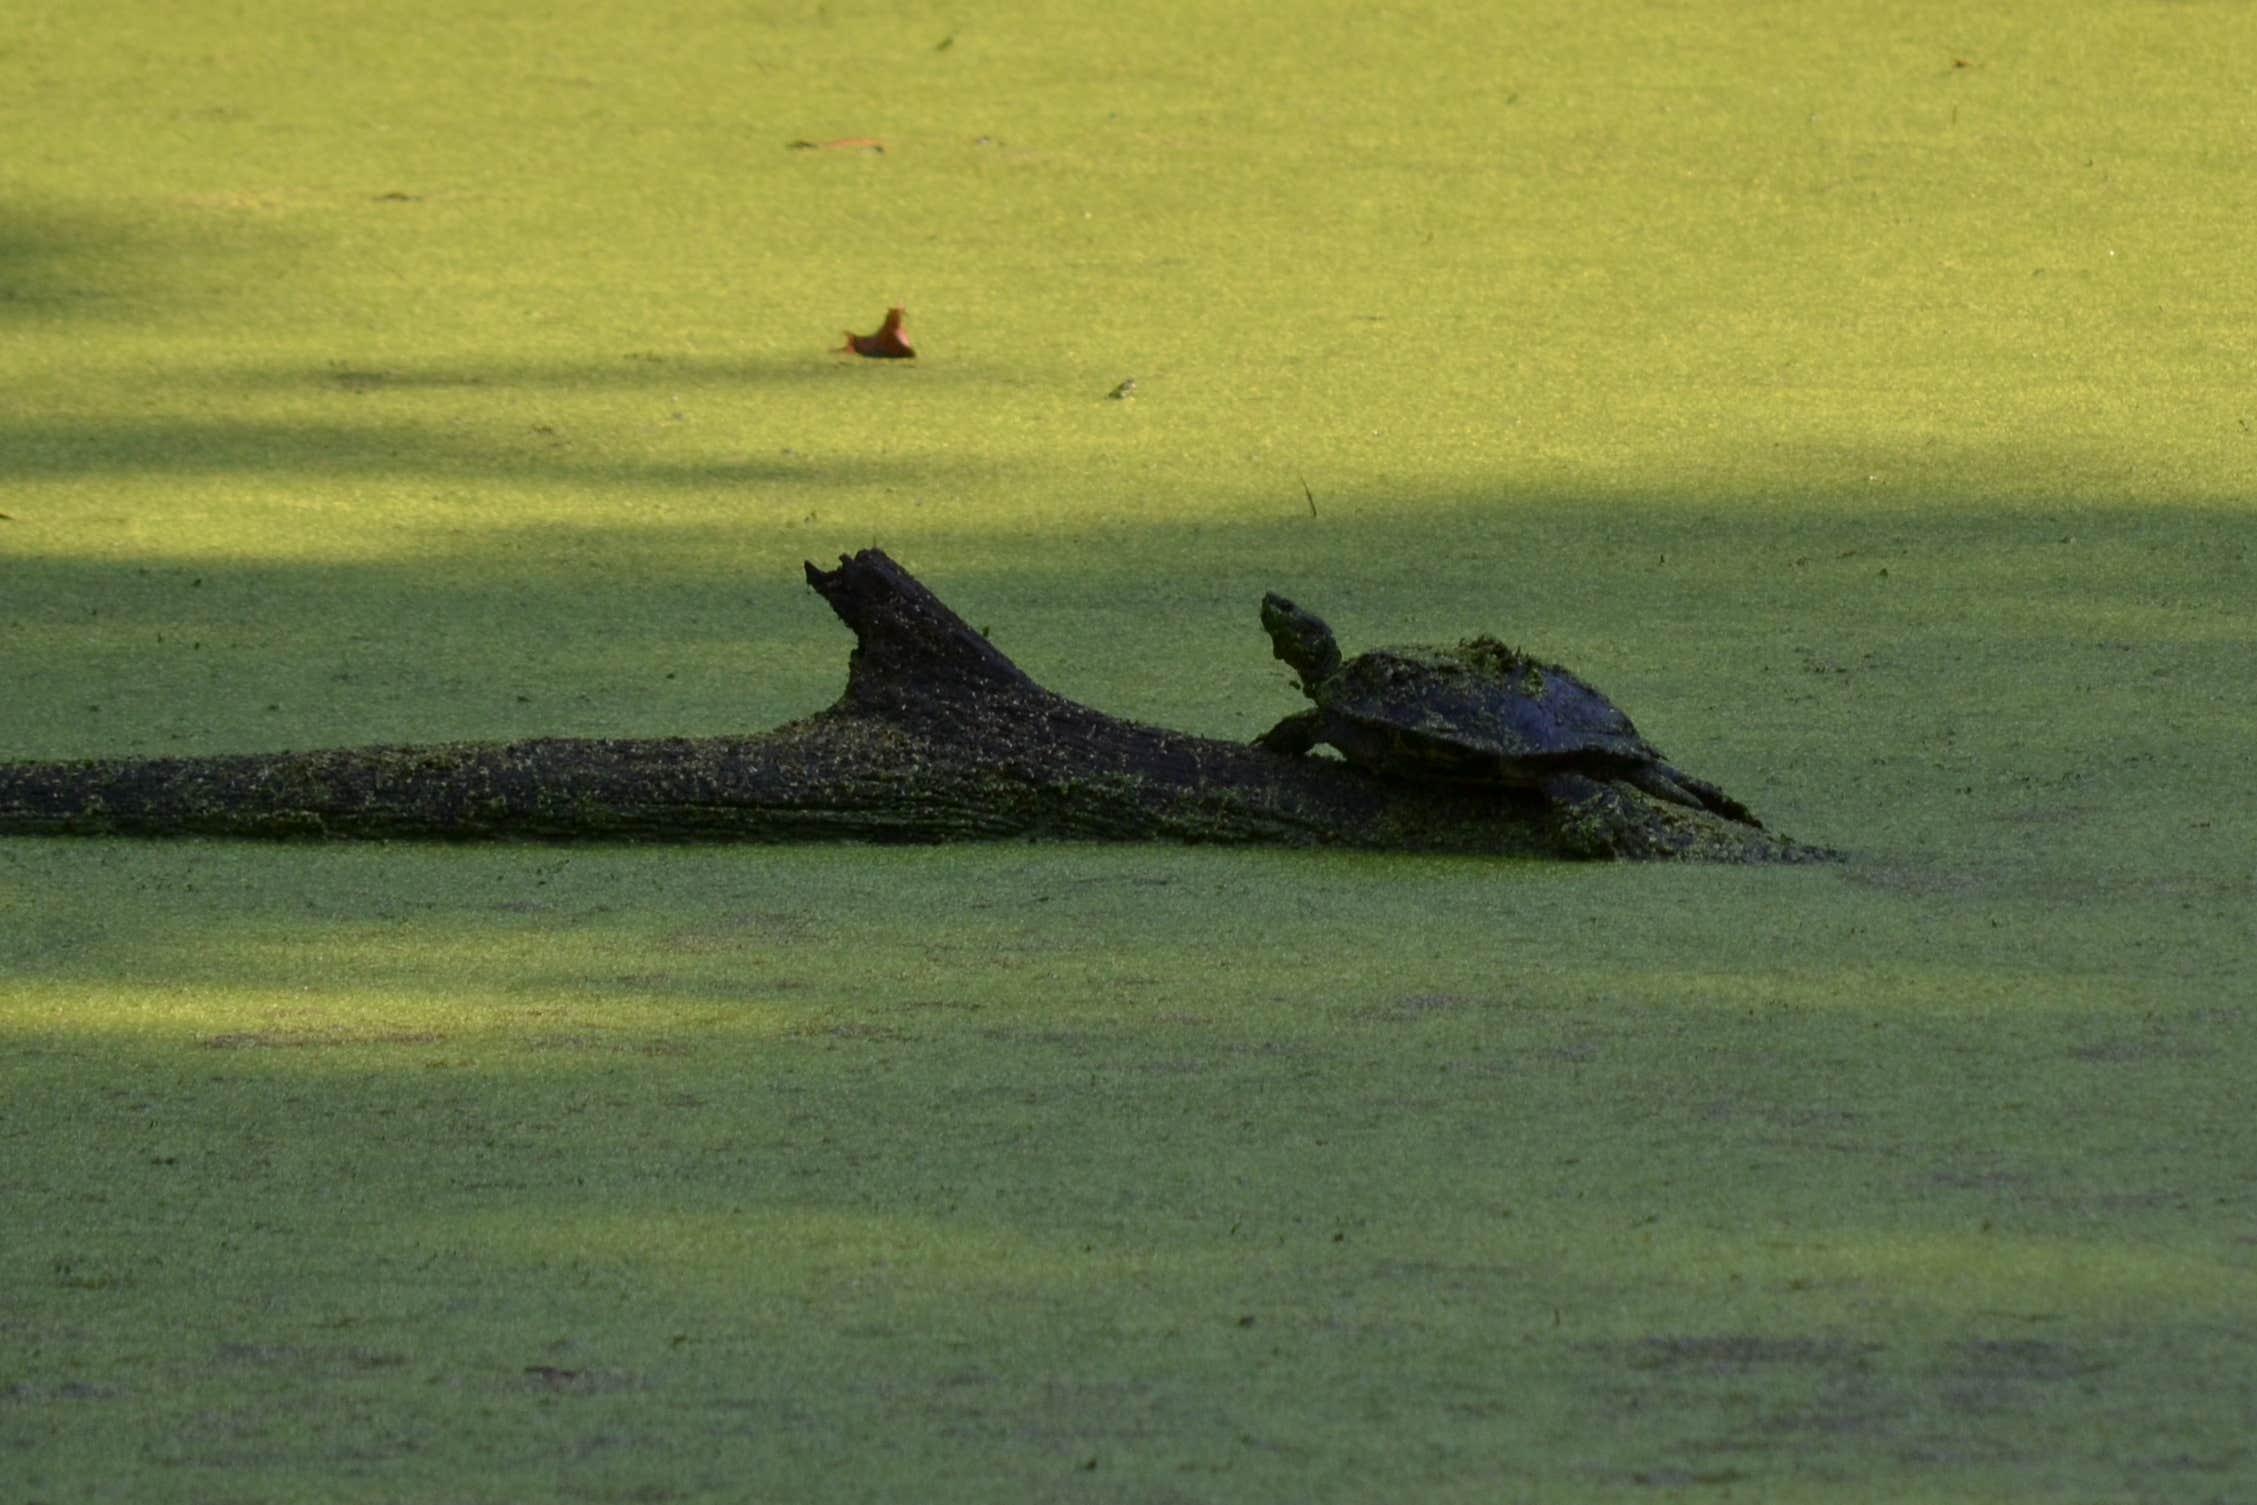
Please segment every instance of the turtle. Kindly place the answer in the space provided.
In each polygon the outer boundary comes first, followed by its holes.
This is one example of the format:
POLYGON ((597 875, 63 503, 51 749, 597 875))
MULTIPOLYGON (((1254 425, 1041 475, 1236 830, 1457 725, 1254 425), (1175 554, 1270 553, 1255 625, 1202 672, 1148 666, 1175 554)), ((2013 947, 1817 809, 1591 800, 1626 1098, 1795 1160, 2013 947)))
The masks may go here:
POLYGON ((1273 591, 1263 598, 1260 615, 1277 657, 1293 669, 1315 708, 1286 717, 1254 743, 1269 751, 1298 758, 1321 743, 1334 747, 1350 764, 1380 776, 1479 787, 1533 789, 1558 802, 1574 803, 1592 793, 1592 781, 1620 780, 1660 799, 1761 829, 1761 823, 1747 807, 1718 788, 1671 765, 1637 730, 1628 716, 1585 679, 1482 635, 1452 646, 1376 648, 1344 661, 1330 626, 1316 615, 1273 591))

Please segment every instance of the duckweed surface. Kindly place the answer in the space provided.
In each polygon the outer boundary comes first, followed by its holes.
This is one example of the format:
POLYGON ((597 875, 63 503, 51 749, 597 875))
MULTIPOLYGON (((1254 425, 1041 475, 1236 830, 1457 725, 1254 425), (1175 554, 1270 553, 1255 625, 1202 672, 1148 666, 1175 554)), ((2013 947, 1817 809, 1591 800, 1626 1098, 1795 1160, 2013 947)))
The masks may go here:
POLYGON ((1243 741, 1304 704, 1255 620, 1264 590, 1306 593, 1351 644, 1501 637, 1599 682, 1672 757, 1851 862, 1799 869, 1669 868, 1068 847, 693 849, 0 841, 0 1497, 26 1501, 2233 1500, 2257 1486, 2253 741, 2256 262, 2247 253, 2257 17, 2240 4, 1279 6, 594 5, 561 16, 487 1, 91 3, 0 16, 0 758, 45 759, 760 731, 830 703, 850 644, 800 572, 876 542, 1049 687, 1122 716, 1243 741), (914 361, 835 353, 903 304, 914 361))

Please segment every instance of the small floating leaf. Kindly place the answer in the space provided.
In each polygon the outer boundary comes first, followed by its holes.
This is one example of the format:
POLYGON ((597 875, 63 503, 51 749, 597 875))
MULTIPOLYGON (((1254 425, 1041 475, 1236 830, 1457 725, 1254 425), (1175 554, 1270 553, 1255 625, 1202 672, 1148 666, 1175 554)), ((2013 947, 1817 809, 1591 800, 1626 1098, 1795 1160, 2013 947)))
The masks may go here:
POLYGON ((842 353, 850 352, 863 357, 883 359, 915 358, 916 351, 906 338, 904 327, 905 309, 899 305, 888 309, 880 328, 872 334, 864 335, 846 334, 847 344, 841 348, 842 353))

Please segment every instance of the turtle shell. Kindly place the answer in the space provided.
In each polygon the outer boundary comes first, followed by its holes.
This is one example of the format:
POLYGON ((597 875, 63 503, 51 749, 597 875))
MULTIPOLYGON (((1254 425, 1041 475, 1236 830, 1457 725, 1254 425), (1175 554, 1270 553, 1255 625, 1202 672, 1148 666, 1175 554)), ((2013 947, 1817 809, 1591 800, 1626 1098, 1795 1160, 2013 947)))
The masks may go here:
POLYGON ((1326 715, 1328 738, 1352 761, 1377 770, 1513 782, 1534 779, 1566 765, 1657 762, 1660 753, 1641 737, 1628 717, 1596 689, 1567 670, 1529 658, 1493 638, 1480 637, 1449 647, 1380 648, 1352 658, 1314 689, 1313 696, 1326 715))

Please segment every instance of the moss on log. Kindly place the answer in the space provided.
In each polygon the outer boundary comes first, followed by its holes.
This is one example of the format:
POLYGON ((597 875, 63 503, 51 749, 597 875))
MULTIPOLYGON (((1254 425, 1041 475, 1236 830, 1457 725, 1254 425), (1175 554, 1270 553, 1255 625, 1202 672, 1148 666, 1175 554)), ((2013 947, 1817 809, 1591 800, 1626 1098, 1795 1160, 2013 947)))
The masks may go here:
POLYGON ((291 753, 0 764, 0 834, 758 842, 1043 839, 1198 842, 1584 858, 1802 861, 1832 855, 1773 834, 1651 798, 1626 784, 1596 783, 1576 802, 1382 780, 1333 760, 1298 758, 1114 718, 1043 689, 881 551, 866 550, 827 572, 808 564, 807 580, 857 636, 843 696, 824 713, 759 734, 701 739, 542 739, 505 743, 381 746, 291 753))

